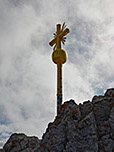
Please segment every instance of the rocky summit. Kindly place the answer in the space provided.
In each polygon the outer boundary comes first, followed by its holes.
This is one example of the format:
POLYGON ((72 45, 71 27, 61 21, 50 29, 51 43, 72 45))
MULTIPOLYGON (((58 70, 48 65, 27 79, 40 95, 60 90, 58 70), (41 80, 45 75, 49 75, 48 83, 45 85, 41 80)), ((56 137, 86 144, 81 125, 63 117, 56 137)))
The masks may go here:
POLYGON ((41 140, 40 140, 36 137, 27 137, 26 135, 22 134, 12 134, 8 141, 6 143, 0 151, 1 152, 114 152, 114 88, 110 89, 108 89, 104 95, 94 96, 91 102, 90 101, 86 101, 81 104, 77 105, 73 100, 68 101, 61 105, 60 110, 60 112, 53 122, 49 123, 45 133, 43 135, 41 140))

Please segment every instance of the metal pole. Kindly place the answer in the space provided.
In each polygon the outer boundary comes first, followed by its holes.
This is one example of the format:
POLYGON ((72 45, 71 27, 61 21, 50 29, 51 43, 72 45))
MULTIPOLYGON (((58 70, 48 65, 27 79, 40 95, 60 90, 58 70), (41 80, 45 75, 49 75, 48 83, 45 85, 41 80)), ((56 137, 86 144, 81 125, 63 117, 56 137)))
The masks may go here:
POLYGON ((61 24, 57 24, 57 30, 55 34, 54 32, 54 38, 50 43, 49 41, 50 46, 53 46, 55 44, 54 50, 52 55, 52 59, 55 64, 57 64, 57 115, 59 114, 61 103, 62 105, 62 64, 64 64, 67 60, 67 56, 65 50, 61 49, 61 41, 64 44, 66 37, 63 36, 67 35, 70 32, 68 28, 65 29, 66 26, 64 22, 62 27, 61 29, 61 24))
MULTIPOLYGON (((57 115, 58 115, 60 107, 60 106, 62 103, 62 64, 61 63, 57 63, 57 115)), ((59 37, 57 37, 57 49, 61 49, 61 41, 59 37)), ((57 35, 59 35, 61 31, 61 24, 57 24, 57 35)))
POLYGON ((62 103, 62 65, 63 64, 59 63, 57 65, 57 115, 58 115, 60 107, 60 106, 62 103))
MULTIPOLYGON (((61 41, 59 37, 59 36, 57 36, 57 49, 61 49, 61 41)), ((58 35, 60 34, 61 30, 61 24, 57 24, 57 35, 58 35)))

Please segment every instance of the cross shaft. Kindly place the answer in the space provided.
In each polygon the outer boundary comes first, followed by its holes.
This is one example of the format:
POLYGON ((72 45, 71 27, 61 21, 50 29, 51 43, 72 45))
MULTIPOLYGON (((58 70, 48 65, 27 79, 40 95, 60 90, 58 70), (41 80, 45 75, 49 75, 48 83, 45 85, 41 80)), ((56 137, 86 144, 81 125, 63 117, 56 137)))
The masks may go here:
POLYGON ((52 59, 55 64, 57 64, 57 115, 59 114, 61 103, 62 105, 62 64, 64 64, 66 62, 67 58, 67 56, 65 50, 61 49, 61 42, 63 42, 65 38, 63 37, 66 35, 70 32, 68 28, 64 29, 65 28, 65 24, 63 24, 62 30, 61 28, 61 24, 57 24, 57 29, 54 39, 49 43, 51 47, 52 46, 55 44, 55 45, 54 49, 55 48, 52 54, 52 59))

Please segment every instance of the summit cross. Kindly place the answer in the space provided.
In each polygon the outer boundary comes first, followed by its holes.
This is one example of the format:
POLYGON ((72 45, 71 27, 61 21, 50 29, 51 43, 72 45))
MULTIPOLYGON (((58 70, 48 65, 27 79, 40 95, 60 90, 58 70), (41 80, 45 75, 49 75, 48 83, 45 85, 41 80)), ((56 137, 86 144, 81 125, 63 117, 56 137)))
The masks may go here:
POLYGON ((54 39, 50 42, 49 43, 50 46, 53 46, 55 44, 52 55, 52 59, 55 64, 57 64, 57 115, 58 115, 60 111, 60 107, 62 103, 62 95, 63 97, 62 90, 62 64, 64 64, 67 60, 67 55, 65 50, 61 49, 61 41, 64 45, 66 37, 64 36, 66 35, 70 32, 68 28, 66 28, 65 22, 61 28, 61 24, 57 24, 57 30, 55 34, 54 32, 54 39))

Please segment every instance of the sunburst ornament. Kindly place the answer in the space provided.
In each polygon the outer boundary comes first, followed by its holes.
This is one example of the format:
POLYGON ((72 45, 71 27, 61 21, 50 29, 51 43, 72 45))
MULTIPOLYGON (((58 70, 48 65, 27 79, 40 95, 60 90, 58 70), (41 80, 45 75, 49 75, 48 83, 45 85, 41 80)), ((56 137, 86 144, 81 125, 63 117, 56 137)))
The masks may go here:
MULTIPOLYGON (((60 32, 63 32, 67 26, 65 22, 64 22, 61 29, 60 28, 60 32)), ((65 45, 66 39, 66 37, 64 35, 61 39, 62 44, 65 45)), ((55 40, 57 38, 59 34, 57 34, 57 30, 54 34, 53 32, 54 38, 55 40)), ((55 45, 53 49, 54 51, 56 49, 57 43, 55 43, 55 45)))

